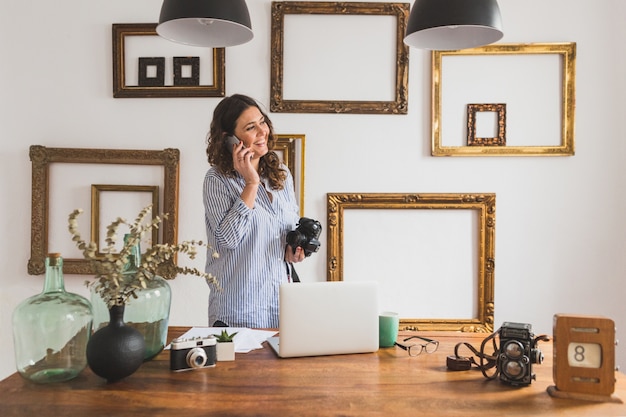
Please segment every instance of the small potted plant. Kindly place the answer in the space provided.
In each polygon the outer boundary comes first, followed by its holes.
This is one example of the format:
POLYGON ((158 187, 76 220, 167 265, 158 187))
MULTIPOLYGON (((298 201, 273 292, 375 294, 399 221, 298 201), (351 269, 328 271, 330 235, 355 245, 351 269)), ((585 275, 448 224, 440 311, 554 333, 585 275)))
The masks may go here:
POLYGON ((235 348, 233 339, 237 332, 230 334, 225 330, 222 330, 221 334, 215 335, 217 343, 216 347, 216 351, 217 361, 235 361, 235 348))

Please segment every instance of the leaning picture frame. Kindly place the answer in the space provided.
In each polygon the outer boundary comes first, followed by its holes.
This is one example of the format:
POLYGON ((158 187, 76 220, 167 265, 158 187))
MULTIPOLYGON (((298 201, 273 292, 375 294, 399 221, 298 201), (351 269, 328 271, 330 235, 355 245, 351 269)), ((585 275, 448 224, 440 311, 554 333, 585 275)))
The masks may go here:
POLYGON ((381 308, 400 313, 400 329, 405 330, 421 330, 483 332, 492 332, 494 327, 495 208, 496 194, 413 194, 391 193, 328 193, 327 198, 327 281, 358 280, 379 280, 379 303, 381 308), (414 236, 410 245, 397 246, 398 234, 414 236), (439 313, 440 317, 425 314, 420 317, 420 313, 439 313), (379 242, 390 242, 384 246, 379 242))
POLYGON ((300 212, 300 216, 304 217, 304 196, 305 152, 305 134, 276 134, 276 142, 274 146, 274 150, 290 171, 294 180, 294 188, 300 212))
POLYGON ((409 14, 409 3, 273 1, 271 5, 271 86, 270 111, 281 113, 346 113, 369 114, 406 114, 408 110, 408 80, 409 48, 403 41, 409 14), (325 23, 324 34, 311 38, 307 28, 316 26, 325 23), (357 70, 362 77, 370 80, 369 86, 355 85, 352 74, 357 70), (394 43, 393 50, 389 50, 388 43, 379 39, 387 39, 394 43), (352 47, 355 37, 359 38, 360 47, 352 47), (373 42, 363 42, 363 37, 369 38, 373 42), (352 33, 360 31, 361 37, 352 33))
MULTIPOLYGON (((29 151, 29 156, 32 163, 31 220, 31 246, 27 269, 30 275, 42 275, 45 271, 45 259, 50 249, 51 236, 57 241, 53 251, 58 252, 58 248, 67 242, 69 252, 72 248, 71 236, 67 233, 67 239, 61 237, 67 229, 67 220, 69 212, 81 206, 71 206, 76 200, 89 204, 91 196, 91 185, 99 182, 87 178, 105 179, 110 181, 115 177, 121 181, 125 179, 130 182, 141 174, 162 186, 161 208, 167 216, 160 225, 160 243, 176 244, 177 238, 179 176, 180 150, 173 148, 158 150, 105 149, 77 148, 56 148, 39 145, 31 145, 29 151)), ((64 256, 63 272, 69 274, 93 274, 90 260, 68 256, 61 252, 64 256)), ((140 179, 145 183, 146 179, 140 179)))
POLYGON ((474 48, 449 51, 432 51, 431 86, 431 155, 436 156, 573 156, 575 151, 574 127, 575 109, 575 77, 576 43, 572 42, 559 43, 495 44, 474 48), (468 103, 506 103, 506 146, 469 146, 462 143, 465 137, 463 116, 468 103))
MULTIPOLYGON (((209 48, 207 53, 206 48, 200 49, 186 45, 176 44, 159 37, 156 31, 156 23, 117 23, 112 25, 113 91, 113 97, 117 98, 188 97, 225 97, 225 48, 209 48), (156 73, 163 77, 158 83, 149 82, 142 86, 139 80, 131 81, 134 66, 134 59, 147 59, 154 64, 158 57, 164 64, 164 68, 158 67, 156 73), (188 61, 190 72, 189 77, 181 79, 179 65, 188 61), (131 43, 139 43, 135 48, 131 43), (189 57, 190 54, 202 56, 189 57)), ((138 77, 147 79, 144 74, 139 73, 138 77)))

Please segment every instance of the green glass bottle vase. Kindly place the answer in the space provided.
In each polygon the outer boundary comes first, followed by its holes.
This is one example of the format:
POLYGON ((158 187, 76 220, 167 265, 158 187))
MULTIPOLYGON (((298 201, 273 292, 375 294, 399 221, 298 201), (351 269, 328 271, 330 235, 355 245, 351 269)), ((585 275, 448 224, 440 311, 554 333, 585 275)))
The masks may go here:
POLYGON ((47 255, 44 288, 42 292, 21 302, 13 312, 12 319, 16 365, 18 372, 25 378, 40 383, 59 382, 74 378, 87 366, 86 347, 91 334, 93 317, 91 304, 87 299, 77 294, 66 292, 64 285, 63 260, 59 253, 47 255))
MULTIPOLYGON (((137 298, 132 298, 128 300, 125 306, 124 320, 127 325, 136 329, 145 337, 145 350, 144 361, 150 360, 163 350, 167 343, 167 333, 171 303, 171 289, 169 283, 161 277, 156 275, 146 282, 146 287, 136 291, 137 298)), ((96 292, 92 291, 91 298, 94 314, 94 330, 98 329, 108 325, 110 318, 109 310, 103 300, 96 292)), ((136 243, 132 248, 123 272, 123 283, 129 283, 134 280, 141 262, 140 244, 136 243)), ((125 235, 124 239, 125 244, 130 236, 125 235)))

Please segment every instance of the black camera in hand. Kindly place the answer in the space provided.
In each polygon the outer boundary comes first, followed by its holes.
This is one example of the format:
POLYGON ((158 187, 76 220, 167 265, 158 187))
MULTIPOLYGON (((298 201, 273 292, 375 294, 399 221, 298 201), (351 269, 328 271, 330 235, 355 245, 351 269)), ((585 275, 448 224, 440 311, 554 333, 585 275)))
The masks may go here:
POLYGON ((499 331, 500 346, 496 364, 501 382, 513 385, 529 385, 536 375, 532 373, 532 364, 541 364, 544 358, 543 354, 536 346, 539 340, 545 341, 547 338, 543 336, 535 338, 530 324, 522 323, 504 322, 499 331))
POLYGON ((322 226, 318 221, 310 219, 311 218, 301 217, 295 230, 289 232, 286 238, 287 242, 292 248, 295 253, 297 247, 301 247, 304 251, 306 257, 310 256, 313 253, 318 251, 321 244, 318 239, 322 230, 322 226))

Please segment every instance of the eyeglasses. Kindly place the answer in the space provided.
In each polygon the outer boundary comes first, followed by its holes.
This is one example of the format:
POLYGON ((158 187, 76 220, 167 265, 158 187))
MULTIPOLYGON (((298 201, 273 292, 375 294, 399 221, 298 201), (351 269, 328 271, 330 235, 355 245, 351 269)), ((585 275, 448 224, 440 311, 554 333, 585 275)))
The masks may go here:
POLYGON ((419 336, 411 336, 411 337, 404 339, 403 342, 406 342, 412 339, 419 339, 424 341, 428 343, 423 344, 419 343, 406 345, 400 344, 396 342, 395 345, 408 352, 409 356, 418 356, 424 351, 429 354, 433 353, 438 350, 439 343, 438 341, 423 337, 419 336))

